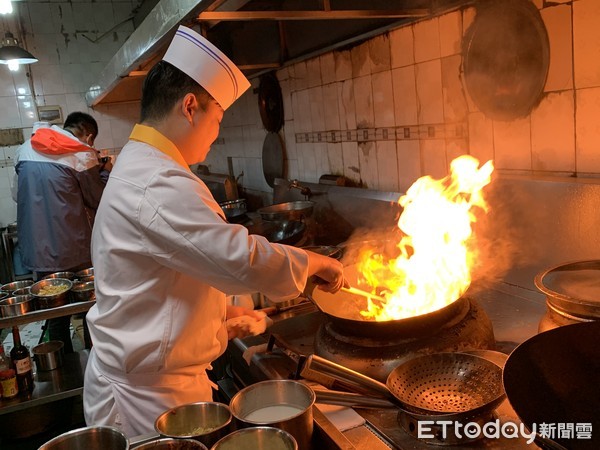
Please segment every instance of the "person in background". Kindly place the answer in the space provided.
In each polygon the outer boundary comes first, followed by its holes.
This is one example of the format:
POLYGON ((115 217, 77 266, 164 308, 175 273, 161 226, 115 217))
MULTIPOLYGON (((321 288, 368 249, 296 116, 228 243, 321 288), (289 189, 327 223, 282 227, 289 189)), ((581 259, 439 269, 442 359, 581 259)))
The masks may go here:
MULTIPOLYGON (((92 146, 98 134, 98 123, 91 115, 81 112, 73 112, 67 116, 63 128, 56 126, 37 129, 33 136, 18 148, 15 162, 17 193, 17 234, 23 265, 34 273, 34 279, 40 279, 51 273, 62 271, 74 272, 91 267, 90 241, 94 216, 112 166, 110 162, 102 164, 99 160, 97 151, 92 146)), ((70 315, 48 321, 49 340, 60 340, 64 342, 65 353, 73 351, 70 333, 70 315)), ((89 337, 86 335, 86 347, 90 347, 89 337)), ((87 327, 83 329, 87 335, 87 327)))
POLYGON ((212 400, 212 388, 205 371, 215 359, 225 351, 228 339, 247 334, 246 327, 228 328, 226 323, 245 319, 251 330, 260 316, 250 309, 227 305, 226 295, 261 292, 271 299, 283 301, 297 297, 303 290, 309 276, 316 275, 325 280, 322 289, 335 292, 345 284, 342 265, 336 260, 294 247, 269 243, 263 236, 249 235, 245 226, 227 223, 221 209, 205 184, 188 167, 204 160, 218 134, 224 111, 249 87, 249 83, 234 64, 207 40, 189 28, 180 26, 163 59, 152 68, 144 81, 141 104, 141 123, 135 126, 115 165, 99 207, 92 235, 92 258, 95 271, 96 301, 88 313, 87 319, 94 344, 86 369, 84 385, 84 412, 87 426, 111 425, 119 427, 130 437, 152 432, 155 419, 165 410, 187 403, 212 400))

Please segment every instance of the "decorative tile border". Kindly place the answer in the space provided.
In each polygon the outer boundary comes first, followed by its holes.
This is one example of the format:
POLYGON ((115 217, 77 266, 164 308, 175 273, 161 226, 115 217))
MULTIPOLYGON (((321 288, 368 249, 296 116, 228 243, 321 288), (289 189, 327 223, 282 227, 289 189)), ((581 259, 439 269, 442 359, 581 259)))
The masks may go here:
POLYGON ((467 123, 453 123, 447 124, 444 123, 440 124, 433 124, 411 125, 382 128, 364 128, 352 130, 344 130, 324 131, 300 133, 295 133, 295 139, 297 144, 310 143, 330 143, 353 142, 382 141, 413 140, 460 138, 468 137, 468 127, 467 123))

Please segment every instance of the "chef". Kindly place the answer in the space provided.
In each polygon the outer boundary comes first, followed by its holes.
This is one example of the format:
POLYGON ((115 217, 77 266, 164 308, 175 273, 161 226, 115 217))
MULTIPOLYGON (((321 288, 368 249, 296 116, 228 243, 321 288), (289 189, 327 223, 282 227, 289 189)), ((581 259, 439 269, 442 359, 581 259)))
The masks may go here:
POLYGON ((302 291, 309 276, 316 275, 327 282, 320 287, 333 293, 345 284, 342 267, 338 261, 294 247, 270 243, 261 236, 249 235, 245 227, 227 223, 219 206, 204 183, 191 172, 188 166, 203 161, 217 136, 224 111, 251 86, 236 66, 212 44, 191 29, 180 26, 163 59, 150 70, 144 82, 141 104, 141 123, 136 125, 116 161, 97 213, 92 238, 92 258, 95 271, 96 301, 87 316, 93 344, 86 370, 84 388, 84 412, 88 426, 107 425, 119 427, 129 437, 152 432, 155 419, 166 410, 182 404, 212 400, 211 384, 206 374, 211 362, 224 352, 229 338, 244 335, 245 327, 227 329, 225 320, 244 315, 251 322, 261 317, 251 310, 227 305, 226 295, 260 292, 274 300, 284 301, 297 297, 302 291))

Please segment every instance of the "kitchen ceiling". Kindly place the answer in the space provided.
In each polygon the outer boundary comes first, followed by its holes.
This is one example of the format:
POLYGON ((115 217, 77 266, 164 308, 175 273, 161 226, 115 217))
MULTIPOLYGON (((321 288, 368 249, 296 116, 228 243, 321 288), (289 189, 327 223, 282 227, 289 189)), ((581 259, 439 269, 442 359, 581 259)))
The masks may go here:
POLYGON ((96 83, 87 90, 86 99, 91 106, 108 103, 136 101, 140 99, 143 80, 148 70, 161 58, 178 25, 190 26, 203 34, 233 60, 248 77, 252 78, 264 73, 325 52, 350 46, 402 24, 437 15, 467 4, 474 3, 474 0, 228 0, 159 0, 143 19, 137 20, 137 28, 100 74, 96 83))

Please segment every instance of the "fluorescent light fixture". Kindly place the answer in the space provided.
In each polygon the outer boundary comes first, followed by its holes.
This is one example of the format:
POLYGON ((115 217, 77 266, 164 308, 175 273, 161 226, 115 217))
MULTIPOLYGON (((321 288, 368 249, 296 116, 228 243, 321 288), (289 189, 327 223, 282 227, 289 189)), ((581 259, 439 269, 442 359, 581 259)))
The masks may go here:
POLYGON ((0 14, 4 15, 13 13, 13 9, 11 0, 0 0, 0 14))
POLYGON ((18 70, 19 64, 31 64, 39 61, 33 55, 18 45, 18 42, 10 32, 6 32, 5 37, 1 42, 0 53, 0 64, 7 64, 12 72, 13 71, 18 70))

